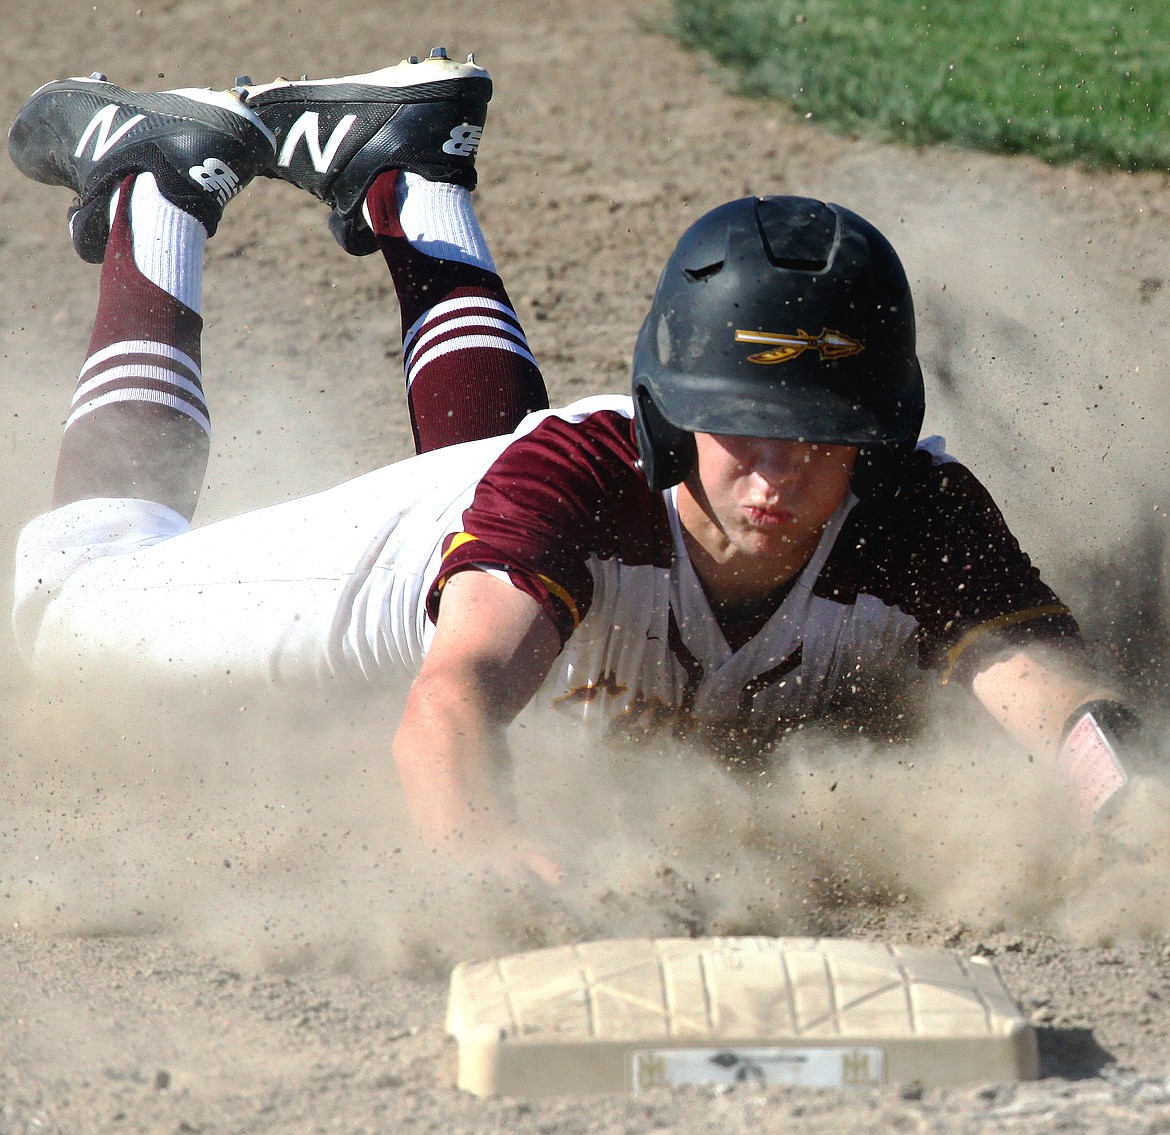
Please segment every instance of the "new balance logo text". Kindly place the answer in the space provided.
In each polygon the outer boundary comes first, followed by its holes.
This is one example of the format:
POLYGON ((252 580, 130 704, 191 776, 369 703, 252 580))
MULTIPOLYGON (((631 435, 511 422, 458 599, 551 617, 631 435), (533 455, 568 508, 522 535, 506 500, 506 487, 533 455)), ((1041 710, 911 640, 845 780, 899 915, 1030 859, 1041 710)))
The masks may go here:
POLYGON ((317 173, 325 173, 329 168, 347 134, 356 120, 356 115, 346 114, 339 121, 330 134, 324 148, 321 144, 318 112, 306 111, 295 122, 286 136, 278 158, 278 164, 285 167, 290 165, 299 142, 303 139, 311 161, 317 173))
POLYGON ((445 153, 456 156, 474 158, 482 138, 483 127, 465 123, 452 129, 448 140, 443 144, 442 148, 445 153))
POLYGON ((225 163, 219 158, 209 157, 199 165, 192 166, 188 171, 190 176, 206 191, 215 195, 219 204, 223 205, 241 189, 240 177, 225 163))
POLYGON ((80 159, 89 141, 94 138, 92 161, 96 163, 110 151, 114 145, 146 116, 139 114, 135 114, 116 130, 111 130, 113 122, 120 108, 115 104, 109 104, 96 113, 88 124, 79 141, 73 156, 80 159))

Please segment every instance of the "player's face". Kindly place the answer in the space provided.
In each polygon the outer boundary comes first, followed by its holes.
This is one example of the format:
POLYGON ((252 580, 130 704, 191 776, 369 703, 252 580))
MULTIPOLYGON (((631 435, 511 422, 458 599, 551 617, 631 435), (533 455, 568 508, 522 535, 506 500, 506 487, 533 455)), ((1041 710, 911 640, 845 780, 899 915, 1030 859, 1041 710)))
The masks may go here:
POLYGON ((680 501, 683 523, 692 538, 720 563, 742 560, 745 573, 752 575, 751 561, 760 561, 761 578, 767 575, 767 561, 774 560, 783 567, 796 569, 814 552, 824 526, 848 494, 857 447, 698 433, 695 437, 698 454, 697 468, 684 485, 680 501))

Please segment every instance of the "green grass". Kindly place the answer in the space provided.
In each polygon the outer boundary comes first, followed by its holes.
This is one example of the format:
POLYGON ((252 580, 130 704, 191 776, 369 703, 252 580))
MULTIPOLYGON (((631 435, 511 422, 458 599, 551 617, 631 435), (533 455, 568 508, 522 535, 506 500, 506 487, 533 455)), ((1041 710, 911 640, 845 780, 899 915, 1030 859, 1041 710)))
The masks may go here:
POLYGON ((1170 1, 1144 0, 1129 3, 1083 0, 674 0, 675 34, 690 47, 702 50, 732 70, 737 88, 747 95, 778 99, 829 128, 918 144, 945 141, 998 152, 1034 154, 1051 162, 1077 161, 1126 169, 1170 169, 1170 1))

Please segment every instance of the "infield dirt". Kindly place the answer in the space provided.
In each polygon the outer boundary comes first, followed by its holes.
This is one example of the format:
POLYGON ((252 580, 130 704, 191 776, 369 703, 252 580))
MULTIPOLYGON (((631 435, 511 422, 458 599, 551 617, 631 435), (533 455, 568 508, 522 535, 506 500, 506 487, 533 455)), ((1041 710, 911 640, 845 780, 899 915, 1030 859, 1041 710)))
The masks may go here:
MULTIPOLYGON (((815 123, 737 97, 661 33, 665 8, 598 0, 585 6, 512 0, 380 6, 337 0, 326 9, 216 0, 44 3, 5 11, 0 96, 8 118, 42 81, 99 69, 131 89, 229 85, 237 75, 358 73, 444 43, 454 54, 473 50, 497 81, 480 162, 480 218, 556 402, 625 388, 631 346, 662 263, 682 228, 707 208, 741 194, 789 191, 841 202, 875 220, 901 252, 916 292, 928 389, 927 425, 988 483, 1024 546, 1079 615, 1098 659, 1145 710, 1151 735, 1131 800, 1105 839, 1079 830, 1046 776, 948 692, 921 741, 904 749, 821 743, 792 750, 759 784, 743 785, 683 748, 587 753, 568 735, 520 736, 517 781, 521 804, 570 857, 575 878, 555 895, 459 874, 421 850, 407 826, 387 753, 395 705, 254 699, 198 688, 170 700, 110 682, 85 698, 34 688, 6 640, 0 868, 0 1131, 425 1131, 608 1132, 1170 1131, 1170 795, 1158 771, 1165 756, 1167 318, 1170 224, 1167 178, 1072 170, 945 149, 918 151, 822 134, 815 123), (769 1089, 655 1091, 638 1097, 537 1103, 472 1099, 450 1087, 452 1051, 442 1032, 446 974, 455 961, 584 937, 747 932, 865 936, 990 954, 1040 1029, 1044 1080, 1032 1085, 841 1094, 769 1089)), ((327 235, 322 206, 285 185, 259 180, 232 204, 208 252, 203 366, 216 429, 203 520, 315 490, 409 453, 394 297, 381 261, 347 259, 327 235)), ((46 504, 58 435, 93 317, 97 272, 74 257, 63 223, 68 193, 25 182, 6 160, 0 167, 3 546, 46 504)))

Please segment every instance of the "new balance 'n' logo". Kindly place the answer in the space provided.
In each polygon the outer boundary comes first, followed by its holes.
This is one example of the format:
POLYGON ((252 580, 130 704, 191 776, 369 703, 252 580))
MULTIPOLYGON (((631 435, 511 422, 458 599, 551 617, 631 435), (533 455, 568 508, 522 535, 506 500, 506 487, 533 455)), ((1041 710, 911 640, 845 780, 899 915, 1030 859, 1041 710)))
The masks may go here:
POLYGON ((225 162, 215 157, 209 157, 200 164, 191 167, 188 173, 205 190, 216 195, 219 205, 223 205, 240 190, 240 178, 225 162))
POLYGON ((146 116, 140 114, 135 114, 116 130, 111 130, 113 122, 120 108, 117 104, 108 104, 95 114, 88 124, 80 139, 73 156, 80 159, 88 143, 94 137, 94 145, 92 159, 96 164, 123 137, 146 116))
POLYGON ((483 127, 465 123, 452 129, 449 138, 442 146, 443 151, 448 154, 465 157, 474 157, 482 139, 483 127))
POLYGON ((290 165, 298 144, 303 139, 311 161, 317 173, 326 173, 344 139, 356 120, 356 115, 345 114, 333 129, 324 147, 321 146, 318 112, 306 111, 295 122, 286 136, 278 158, 278 164, 285 167, 290 165))

